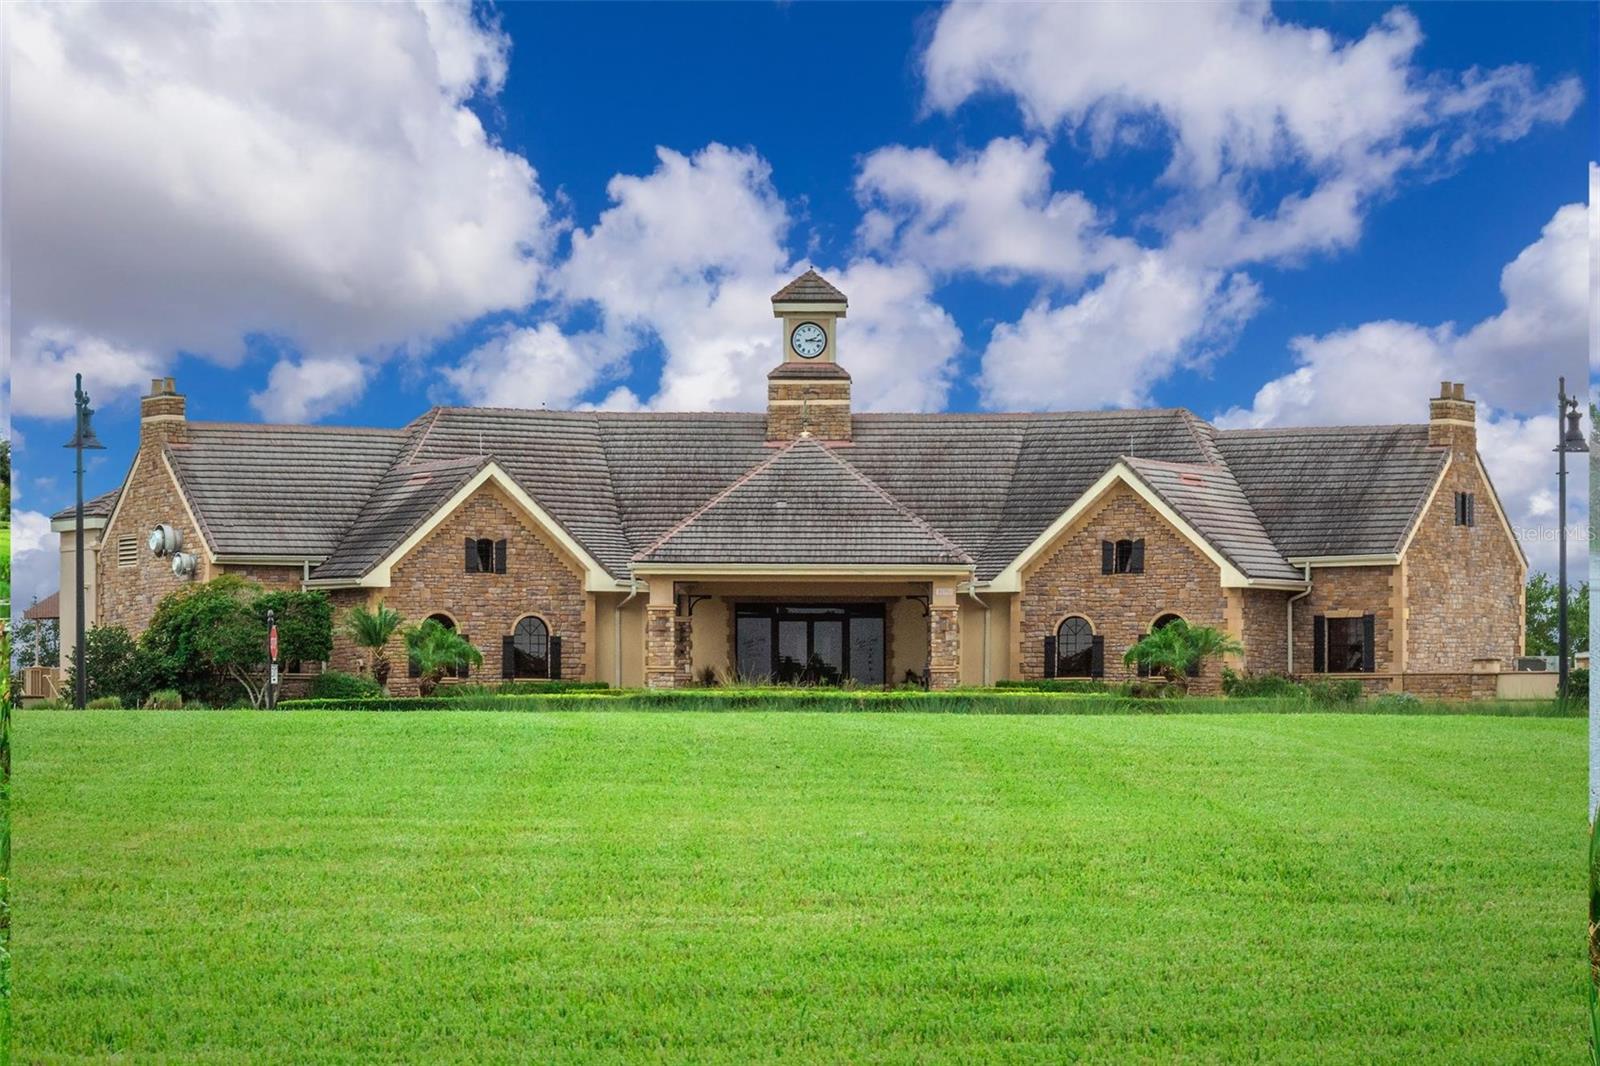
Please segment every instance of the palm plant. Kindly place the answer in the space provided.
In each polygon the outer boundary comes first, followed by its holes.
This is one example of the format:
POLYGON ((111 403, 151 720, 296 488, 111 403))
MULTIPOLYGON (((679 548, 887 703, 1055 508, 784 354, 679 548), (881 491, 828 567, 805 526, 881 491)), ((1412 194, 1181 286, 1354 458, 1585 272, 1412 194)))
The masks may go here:
POLYGON ((1143 665, 1151 674, 1158 674, 1181 691, 1186 693, 1190 674, 1209 658, 1242 654, 1243 646, 1223 631, 1207 626, 1191 626, 1181 619, 1174 620, 1147 634, 1127 650, 1124 659, 1125 663, 1143 665))
POLYGON ((425 697, 432 695, 443 677, 468 665, 482 665, 482 656, 474 646, 453 629, 445 626, 435 619, 429 618, 417 626, 405 631, 405 639, 411 659, 416 665, 419 672, 419 693, 425 697))
POLYGON ((374 611, 359 606, 352 609, 346 619, 345 629, 357 646, 370 650, 371 674, 380 686, 386 687, 391 668, 385 650, 389 642, 403 623, 403 618, 398 612, 380 603, 374 611))

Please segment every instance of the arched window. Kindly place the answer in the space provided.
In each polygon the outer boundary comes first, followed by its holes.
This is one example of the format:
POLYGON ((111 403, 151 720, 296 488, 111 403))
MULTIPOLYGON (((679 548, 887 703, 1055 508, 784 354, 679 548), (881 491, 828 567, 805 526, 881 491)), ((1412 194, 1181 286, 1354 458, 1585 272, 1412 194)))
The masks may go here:
POLYGON ((1094 637, 1091 625, 1084 617, 1072 616, 1062 621, 1056 631, 1057 677, 1090 677, 1092 673, 1093 659, 1092 653, 1094 637))
POLYGON ((522 619, 516 624, 513 635, 514 676, 521 678, 546 678, 550 676, 550 650, 549 631, 545 622, 533 615, 522 619))

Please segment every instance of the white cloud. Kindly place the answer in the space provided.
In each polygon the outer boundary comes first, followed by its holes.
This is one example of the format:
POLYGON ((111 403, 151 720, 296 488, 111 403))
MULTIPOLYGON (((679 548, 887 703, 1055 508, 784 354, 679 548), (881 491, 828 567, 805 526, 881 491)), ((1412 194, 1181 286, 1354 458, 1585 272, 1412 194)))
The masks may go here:
POLYGON ((931 150, 891 146, 876 151, 864 158, 854 186, 865 211, 858 233, 866 248, 938 272, 968 271, 1008 279, 1023 275, 1050 277, 1071 284, 1133 255, 1133 243, 1104 234, 1105 220, 1087 199, 1077 192, 1053 192, 1044 143, 999 137, 981 151, 949 162, 931 150))
POLYGON ((97 409, 116 399, 136 395, 155 377, 162 376, 168 361, 150 351, 119 346, 107 340, 69 328, 36 326, 18 339, 11 364, 11 396, 14 413, 27 417, 71 418, 74 402, 74 373, 82 373, 93 404, 97 409))
POLYGON ((1386 149, 1417 127, 1470 119, 1472 134, 1504 139, 1521 135, 1537 121, 1562 121, 1571 114, 1580 93, 1575 79, 1541 91, 1525 67, 1471 70, 1456 83, 1421 77, 1411 63, 1423 37, 1415 17, 1399 7, 1388 12, 1359 39, 1341 42, 1325 31, 1279 20, 1265 1, 1208 4, 954 4, 943 10, 923 59, 927 103, 946 112, 985 90, 1012 94, 1030 125, 1043 131, 1062 126, 1087 133, 1099 152, 1131 139, 1171 138, 1169 180, 1207 186, 1229 171, 1260 170, 1298 161, 1322 173, 1386 149))
POLYGON ((531 408, 548 407, 569 408, 596 383, 599 371, 610 360, 603 353, 605 339, 593 334, 564 335, 553 323, 545 322, 532 327, 504 329, 492 339, 470 352, 457 367, 446 369, 444 376, 473 405, 531 408))
POLYGON ((1028 310, 1017 323, 997 326, 982 357, 981 386, 984 405, 997 409, 1056 409, 1140 406, 1148 401, 1152 386, 1181 366, 1203 363, 1217 345, 1226 344, 1260 304, 1260 292, 1245 275, 1185 269, 1152 252, 1133 264, 1110 271, 1102 282, 1071 303, 1052 308, 1040 302, 1028 310))
POLYGON ((51 531, 49 517, 37 511, 19 510, 13 512, 11 520, 12 542, 11 576, 12 590, 12 617, 17 618, 34 602, 57 590, 60 582, 58 536, 51 531))
POLYGON ((14 272, 13 309, 22 331, 70 329, 120 349, 167 359, 180 350, 228 363, 242 359, 247 335, 268 335, 311 359, 352 361, 427 342, 488 311, 524 306, 536 293, 556 231, 530 164, 495 144, 467 105, 474 94, 493 95, 504 81, 509 39, 465 5, 27 4, 10 10, 11 107, 7 141, 11 254, 29 269, 14 272))
MULTIPOLYGON (((1586 363, 1587 277, 1586 217, 1583 205, 1570 205, 1559 209, 1537 239, 1501 272, 1506 308, 1462 334, 1450 323, 1430 327, 1402 321, 1377 321, 1319 336, 1294 338, 1295 370, 1260 387, 1249 407, 1233 407, 1214 420, 1221 426, 1413 423, 1426 418, 1426 402, 1442 380, 1465 381, 1469 397, 1479 400, 1479 449, 1514 526, 1532 531, 1522 542, 1533 566, 1547 568, 1554 564, 1556 545, 1548 534, 1556 518, 1553 447, 1557 436, 1554 396, 1555 377, 1565 375, 1572 390, 1580 392, 1586 363)), ((1581 474, 1569 478, 1570 527, 1581 530, 1587 519, 1587 485, 1581 474)))
MULTIPOLYGON (((597 406, 607 409, 758 410, 765 406, 765 373, 781 360, 781 328, 771 312, 770 295, 804 268, 788 253, 789 209, 772 184, 770 167, 757 152, 712 143, 691 156, 658 148, 658 167, 648 175, 616 175, 607 187, 613 203, 591 228, 573 233, 571 254, 553 281, 554 291, 571 310, 592 310, 600 321, 596 330, 565 335, 552 324, 508 331, 468 355, 445 376, 463 397, 474 403, 571 403, 620 370, 629 355, 654 348, 662 357, 659 388, 645 398, 626 388, 613 389, 597 406)), ((841 362, 853 373, 855 409, 939 409, 944 403, 952 363, 962 343, 953 319, 932 301, 930 278, 918 267, 860 259, 839 268, 821 267, 854 301, 856 309, 840 327, 841 362)))
POLYGON ((250 395, 250 404, 268 421, 291 423, 309 423, 328 415, 360 397, 369 376, 369 369, 358 361, 336 358, 306 358, 300 360, 280 359, 271 369, 264 389, 250 395))

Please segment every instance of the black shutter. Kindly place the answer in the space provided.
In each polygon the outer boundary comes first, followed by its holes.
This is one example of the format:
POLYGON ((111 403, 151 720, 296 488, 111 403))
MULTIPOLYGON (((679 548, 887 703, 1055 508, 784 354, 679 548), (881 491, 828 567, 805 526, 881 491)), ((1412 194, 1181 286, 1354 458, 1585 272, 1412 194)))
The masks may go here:
POLYGON ((477 548, 475 539, 465 537, 465 573, 475 573, 479 572, 477 548))
POLYGON ((502 638, 502 677, 508 679, 515 677, 515 654, 514 637, 509 635, 502 638))
POLYGON ((506 574, 507 540, 501 539, 494 543, 494 574, 506 574))
POLYGON ((1326 620, 1324 615, 1315 615, 1313 621, 1313 672, 1322 673, 1326 672, 1326 620))
POLYGON ((1044 639, 1044 651, 1043 678, 1052 679, 1057 676, 1057 637, 1047 635, 1044 639))
POLYGON ((1133 540, 1129 569, 1129 573, 1142 573, 1144 569, 1144 539, 1133 540))
POLYGON ((1475 523, 1475 495, 1469 492, 1466 499, 1467 525, 1472 527, 1475 523))
POLYGON ((1091 666, 1090 671, 1091 677, 1099 678, 1104 676, 1104 636, 1096 635, 1092 637, 1091 660, 1091 666))
MULTIPOLYGON (((454 672, 454 676, 461 679, 468 679, 471 665, 467 662, 463 662, 454 672)), ((470 639, 463 632, 460 637, 470 643, 470 639)))
POLYGON ((1362 668, 1363 672, 1375 672, 1375 615, 1367 614, 1362 617, 1363 635, 1362 668))
POLYGON ((1113 542, 1108 540, 1102 540, 1102 574, 1112 574, 1114 571, 1114 566, 1115 546, 1113 542))
POLYGON ((548 643, 548 675, 551 680, 561 680, 561 638, 557 636, 550 636, 548 643))

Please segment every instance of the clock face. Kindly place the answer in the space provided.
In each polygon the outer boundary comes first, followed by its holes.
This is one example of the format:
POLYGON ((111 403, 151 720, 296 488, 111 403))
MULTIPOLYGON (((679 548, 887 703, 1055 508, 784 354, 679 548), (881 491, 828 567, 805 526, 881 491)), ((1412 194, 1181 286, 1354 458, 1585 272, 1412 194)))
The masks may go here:
POLYGON ((806 322, 796 327, 791 336, 791 344, 796 354, 807 359, 814 358, 821 354, 826 345, 826 333, 818 324, 806 322))

